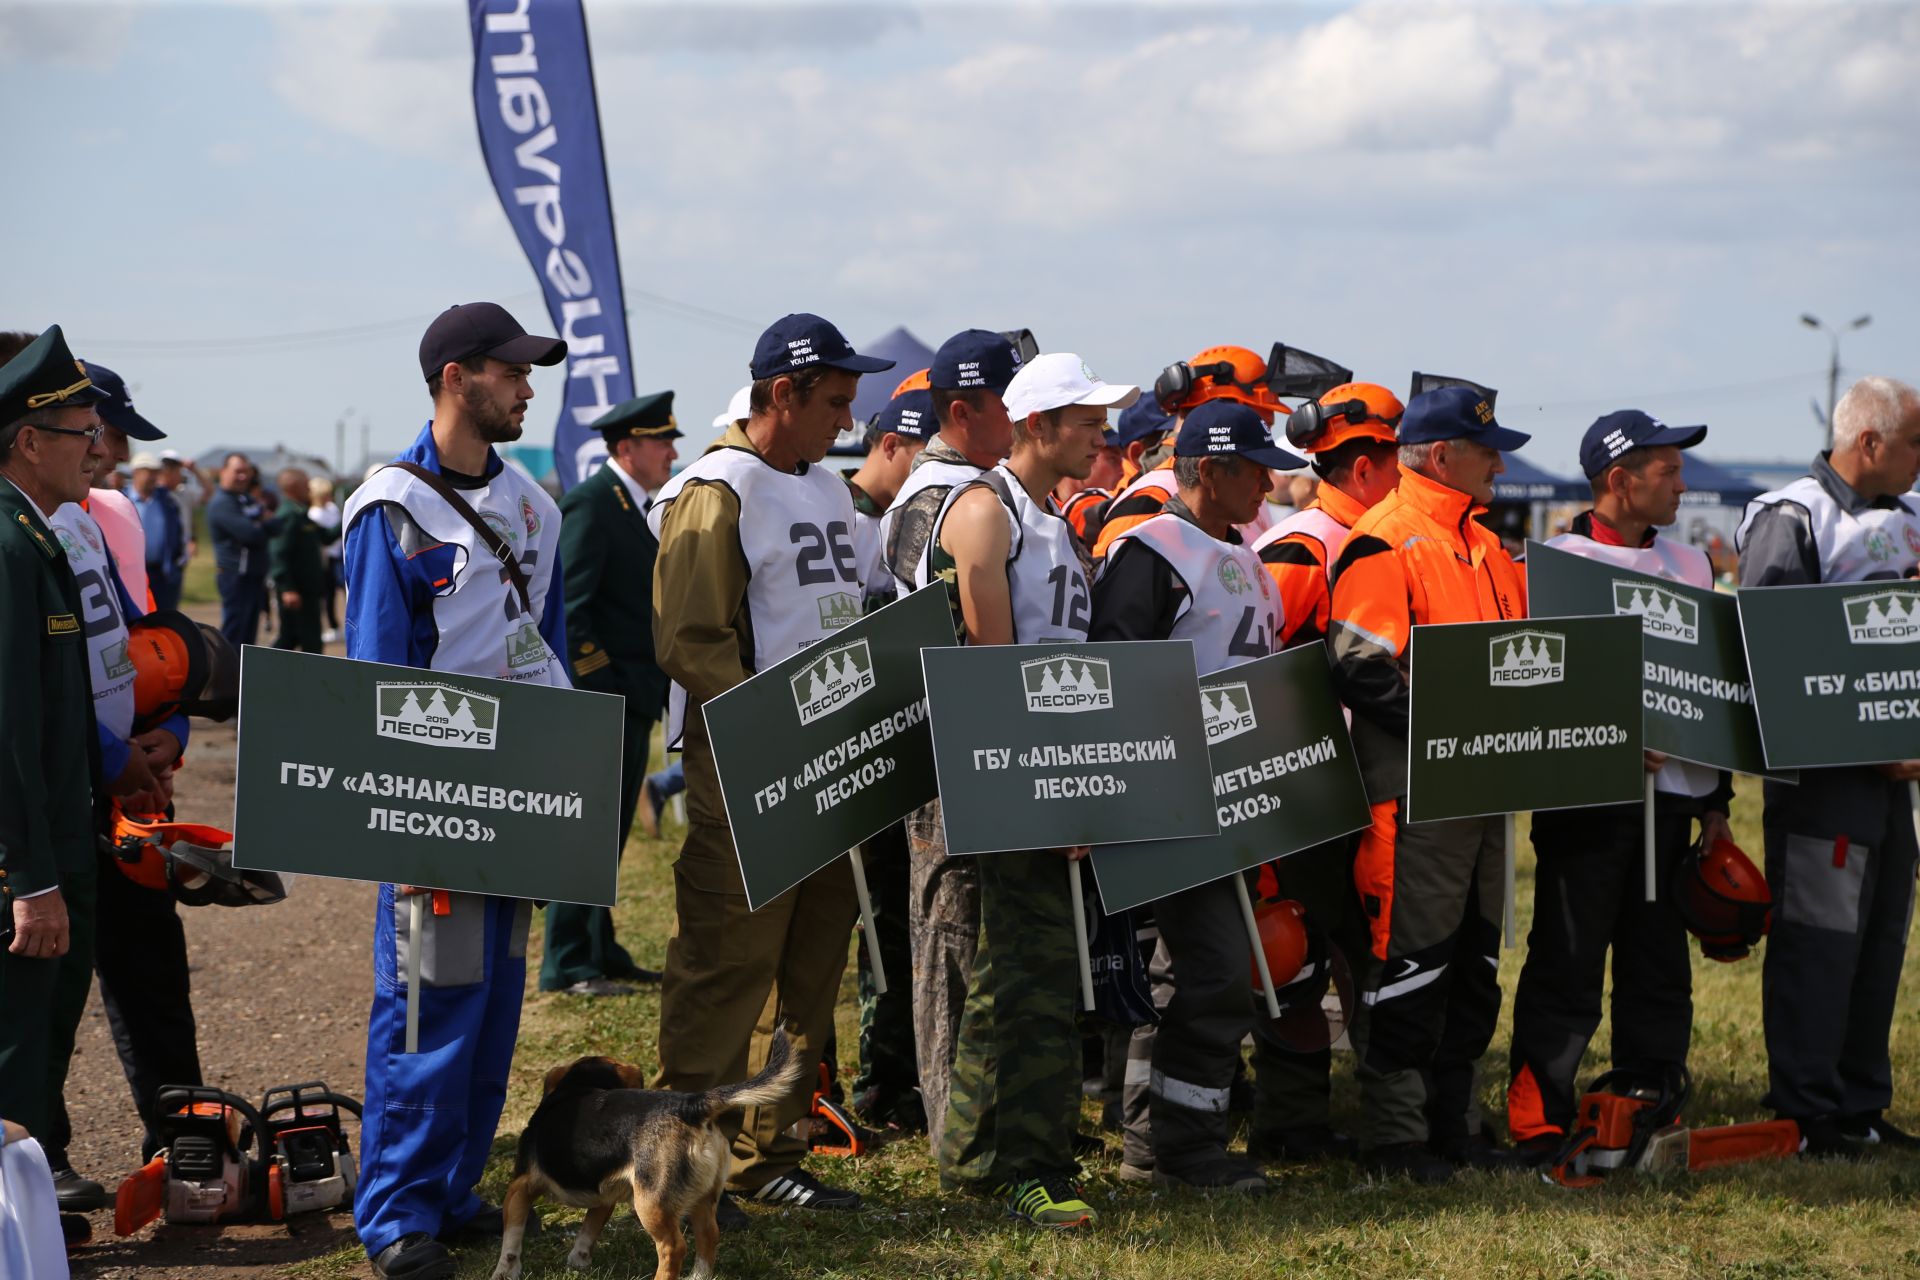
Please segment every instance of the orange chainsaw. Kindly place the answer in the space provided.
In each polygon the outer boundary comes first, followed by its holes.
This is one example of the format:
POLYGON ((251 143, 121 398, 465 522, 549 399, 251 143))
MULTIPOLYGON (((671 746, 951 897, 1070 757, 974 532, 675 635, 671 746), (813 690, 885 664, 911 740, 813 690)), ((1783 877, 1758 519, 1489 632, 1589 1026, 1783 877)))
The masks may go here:
POLYGON ((1798 1154, 1801 1134, 1795 1121, 1782 1120, 1699 1128, 1684 1126, 1681 1113, 1691 1094, 1691 1077, 1683 1066, 1674 1066, 1659 1075, 1616 1069, 1595 1079, 1579 1104, 1576 1124, 1542 1175, 1546 1180, 1572 1189, 1598 1186, 1606 1175, 1626 1170, 1653 1172, 1691 1171, 1798 1154))

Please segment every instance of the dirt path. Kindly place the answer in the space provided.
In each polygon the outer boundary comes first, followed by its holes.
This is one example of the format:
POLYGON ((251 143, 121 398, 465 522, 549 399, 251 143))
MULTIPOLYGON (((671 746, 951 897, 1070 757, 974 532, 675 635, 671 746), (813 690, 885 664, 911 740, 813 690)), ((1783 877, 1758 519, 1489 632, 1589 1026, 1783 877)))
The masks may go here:
MULTIPOLYGON (((355 1099, 362 1092, 366 1019, 371 992, 372 886, 305 876, 292 885, 287 901, 267 907, 183 909, 204 1082, 257 1102, 269 1086, 319 1079, 355 1099)), ((154 1225, 124 1240, 113 1235, 111 1210, 91 1215, 95 1243, 72 1256, 75 1277, 167 1277, 171 1280, 249 1280, 282 1275, 296 1262, 334 1251, 353 1239, 348 1212, 298 1217, 288 1224, 193 1227, 154 1225)), ((139 1164, 140 1128, 95 986, 80 1030, 66 1095, 75 1133, 70 1153, 75 1168, 112 1189, 139 1164)), ((176 806, 181 819, 230 826, 233 814, 235 727, 196 722, 187 766, 177 779, 176 806)), ((357 1125, 349 1129, 354 1150, 359 1153, 357 1125)), ((211 610, 187 610, 214 622, 211 610)))

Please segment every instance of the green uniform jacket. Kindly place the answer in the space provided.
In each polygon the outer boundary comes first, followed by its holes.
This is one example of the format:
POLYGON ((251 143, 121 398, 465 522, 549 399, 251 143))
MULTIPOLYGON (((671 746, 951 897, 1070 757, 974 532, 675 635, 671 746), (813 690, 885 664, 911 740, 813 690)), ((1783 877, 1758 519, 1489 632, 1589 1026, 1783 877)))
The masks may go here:
POLYGON ((570 672, 576 687, 626 696, 629 714, 656 718, 665 704, 669 681, 656 663, 652 627, 653 578, 658 545, 632 495, 609 462, 563 495, 560 546, 570 672))
POLYGON ((323 546, 337 536, 337 531, 323 530, 310 519, 305 506, 283 499, 277 514, 279 531, 273 535, 270 544, 270 572, 277 591, 295 591, 302 595, 304 604, 318 602, 328 589, 323 546))
POLYGON ((94 801, 100 767, 79 590, 67 560, 36 508, 12 483, 0 477, 0 727, 0 875, 14 895, 29 895, 60 886, 67 877, 91 873, 95 865, 96 819, 94 801))

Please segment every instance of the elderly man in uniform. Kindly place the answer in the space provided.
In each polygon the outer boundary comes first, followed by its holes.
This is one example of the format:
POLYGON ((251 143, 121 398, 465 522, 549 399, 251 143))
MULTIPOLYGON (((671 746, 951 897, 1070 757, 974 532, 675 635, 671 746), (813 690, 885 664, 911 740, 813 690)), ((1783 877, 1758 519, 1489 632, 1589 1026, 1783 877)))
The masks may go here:
MULTIPOLYGON (((751 361, 750 415, 657 493, 647 519, 660 544, 654 579, 655 644, 660 666, 675 682, 668 745, 684 735, 688 832, 674 871, 676 916, 661 992, 658 1086, 697 1091, 740 1080, 765 1063, 776 1025, 794 1028, 794 1051, 809 1069, 790 1098, 731 1118, 731 1191, 792 1208, 855 1210, 858 1194, 824 1185, 799 1166, 807 1145, 786 1130, 806 1109, 858 912, 849 865, 841 859, 754 911, 749 910, 701 705, 858 617, 860 589, 851 494, 843 479, 818 465, 838 435, 852 426, 851 405, 861 375, 890 369, 893 362, 858 354, 834 325, 812 314, 782 316, 761 335, 751 361)), ((743 1224, 745 1215, 728 1195, 718 1209, 722 1226, 743 1224)))
MULTIPOLYGON (((0 783, 0 931, 7 939, 0 968, 0 1115, 41 1139, 51 1135, 92 973, 97 878, 95 790, 102 781, 80 588, 50 523, 58 508, 87 498, 92 475, 108 458, 96 406, 104 397, 70 353, 59 326, 53 326, 0 368, 0 724, 5 726, 5 767, 0 783)), ((126 780, 151 790, 152 773, 136 758, 126 780)), ((66 1166, 65 1151, 48 1151, 55 1171, 66 1166)))
MULTIPOLYGON (((658 544, 645 519, 652 498, 670 479, 680 433, 672 412, 673 391, 632 398, 610 410, 593 424, 608 445, 607 462, 561 497, 561 545, 570 660, 575 687, 624 696, 625 710, 619 826, 622 849, 631 829, 648 758, 654 724, 665 705, 668 681, 655 661, 651 609, 653 573, 658 544)), ((540 989, 592 996, 630 994, 630 982, 658 983, 660 973, 640 967, 616 939, 609 908, 556 902, 548 906, 540 989)))
MULTIPOLYGON (((348 583, 347 654, 354 659, 568 688, 564 611, 557 596, 560 511, 542 489, 502 460, 492 446, 520 438, 532 366, 558 364, 567 354, 563 340, 530 335, 497 303, 470 303, 449 308, 430 324, 420 344, 420 367, 435 408, 432 420, 396 462, 377 470, 355 491, 343 515, 348 583), (516 557, 521 573, 505 572, 495 546, 516 557)), ((474 1193, 502 1112, 523 997, 530 901, 465 893, 438 894, 416 944, 424 957, 418 1001, 418 1053, 405 1052, 406 991, 403 946, 414 885, 379 886, 374 939, 375 990, 368 1031, 360 1177, 354 1204, 354 1224, 377 1275, 398 1280, 447 1280, 456 1268, 442 1241, 465 1233, 500 1233, 501 1213, 474 1193)))
MULTIPOLYGON (((1798 784, 1764 783, 1765 871, 1775 904, 1763 971, 1763 1016, 1769 1059, 1768 1103, 1781 1117, 1798 1120, 1807 1156, 1847 1156, 1873 1144, 1913 1149, 1920 1140, 1885 1119, 1894 1092, 1888 1041, 1913 903, 1917 843, 1909 787, 1920 776, 1920 758, 1871 766, 1802 770, 1798 784)), ((1910 493, 1920 475, 1920 390, 1887 377, 1869 376, 1856 383, 1835 407, 1832 450, 1814 459, 1811 474, 1751 502, 1736 537, 1741 588, 1920 577, 1920 501, 1910 493)))
POLYGON ((1336 562, 1329 635, 1336 687, 1352 715, 1353 741, 1372 808, 1372 825, 1361 834, 1353 875, 1373 945, 1352 1034, 1361 1086, 1363 1165, 1431 1183, 1450 1178, 1457 1164, 1492 1168, 1512 1160, 1484 1128, 1476 1099, 1478 1063, 1494 1033, 1500 1002, 1497 969, 1505 826, 1497 816, 1408 825, 1404 817, 1410 689, 1405 662, 1413 625, 1524 618, 1525 581, 1495 535, 1475 519, 1491 500, 1503 452, 1517 449, 1531 437, 1497 424, 1490 401, 1474 388, 1451 387, 1414 397, 1399 425, 1401 479, 1398 488, 1357 520, 1336 562))

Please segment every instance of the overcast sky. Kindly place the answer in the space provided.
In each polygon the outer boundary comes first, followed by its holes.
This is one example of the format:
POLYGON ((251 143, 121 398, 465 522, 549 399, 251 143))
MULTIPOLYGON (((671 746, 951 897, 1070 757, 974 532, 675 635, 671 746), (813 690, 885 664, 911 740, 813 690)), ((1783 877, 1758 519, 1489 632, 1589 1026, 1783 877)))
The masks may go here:
MULTIPOLYGON (((784 311, 819 311, 859 343, 903 323, 933 345, 958 327, 1032 327, 1045 348, 1077 350, 1107 379, 1149 382, 1161 365, 1218 342, 1288 343, 1331 356, 1399 392, 1416 366, 1498 386, 1502 420, 1536 434, 1532 462, 1571 474, 1579 431, 1598 413, 1629 406, 1712 427, 1707 456, 1805 458, 1819 442, 1808 401, 1825 393, 1826 339, 1797 320, 1875 318, 1843 345, 1848 370, 1920 376, 1920 7, 1893 4, 1691 5, 1564 4, 727 6, 588 1, 639 388, 672 387, 696 438, 742 380, 755 333, 784 311)), ((76 351, 118 369, 180 448, 283 442, 332 456, 335 422, 351 407, 350 460, 366 419, 376 448, 404 445, 428 415, 415 350, 427 317, 455 300, 499 299, 533 329, 553 331, 476 149, 466 4, 23 5, 0 7, 0 97, 8 111, 7 269, 0 328, 63 324, 76 351)), ((540 370, 528 438, 550 440, 560 375, 540 370)))

